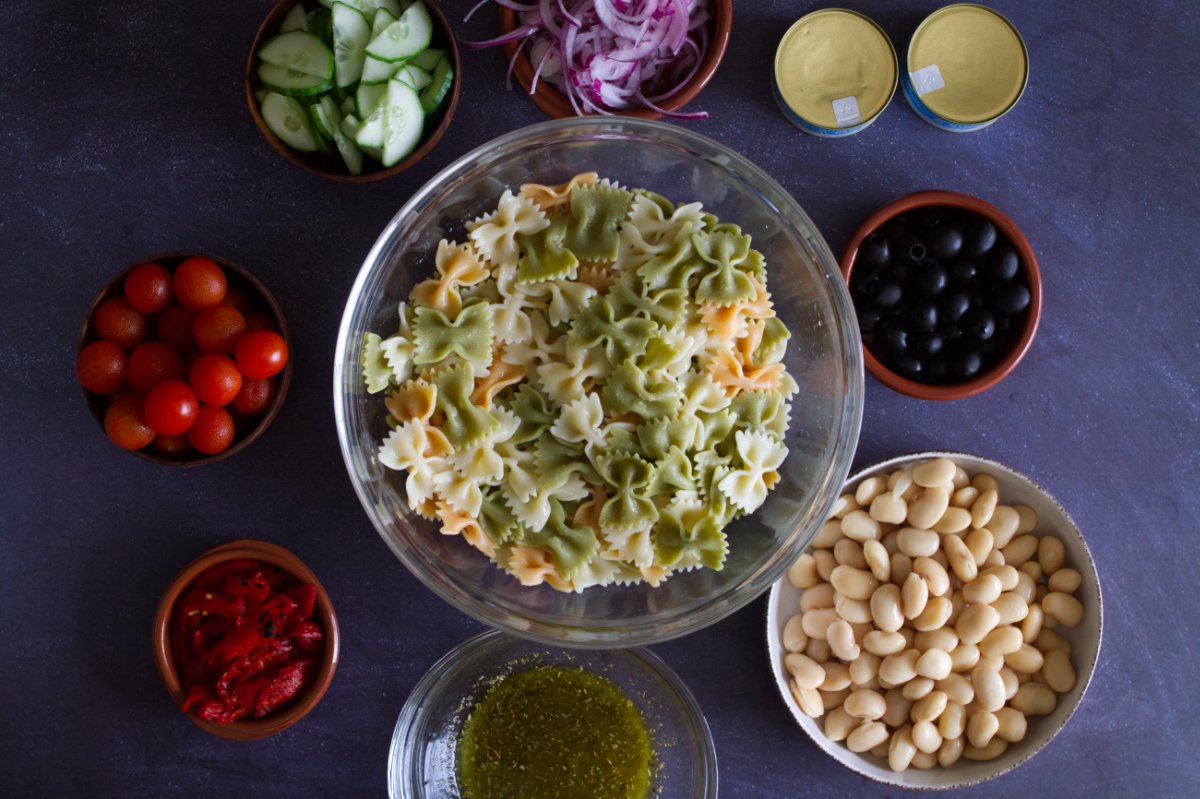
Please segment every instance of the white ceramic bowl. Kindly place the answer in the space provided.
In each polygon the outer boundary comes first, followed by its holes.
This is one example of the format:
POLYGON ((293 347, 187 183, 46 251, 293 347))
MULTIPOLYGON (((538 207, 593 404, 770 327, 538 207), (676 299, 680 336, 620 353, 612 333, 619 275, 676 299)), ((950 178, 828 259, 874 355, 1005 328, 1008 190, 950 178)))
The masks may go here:
POLYGON ((1009 505, 1026 504, 1036 512, 1039 520, 1036 534, 1056 534, 1065 546, 1067 565, 1081 572, 1083 581, 1075 595, 1086 609, 1081 623, 1071 630, 1060 625, 1054 630, 1071 641, 1071 659, 1078 676, 1073 690, 1059 697, 1055 710, 1046 717, 1030 717, 1026 739, 1009 745, 1003 756, 988 762, 959 761, 949 768, 909 769, 899 773, 891 771, 884 760, 871 755, 853 753, 842 743, 835 743, 824 737, 823 720, 810 718, 800 708, 788 688, 789 675, 783 664, 782 630, 788 619, 799 611, 801 590, 792 586, 784 576, 773 585, 768 599, 766 631, 770 667, 780 695, 799 725, 820 748, 844 766, 877 782, 909 789, 932 790, 969 787, 1006 774, 1038 753, 1059 733, 1073 715, 1089 685, 1100 651, 1103 612, 1099 581, 1093 558, 1079 530, 1067 512, 1045 489, 1026 476, 996 461, 964 453, 933 451, 893 457, 851 474, 842 493, 856 486, 861 480, 879 474, 886 474, 913 463, 937 457, 948 457, 972 476, 984 471, 997 479, 1001 503, 1009 505))

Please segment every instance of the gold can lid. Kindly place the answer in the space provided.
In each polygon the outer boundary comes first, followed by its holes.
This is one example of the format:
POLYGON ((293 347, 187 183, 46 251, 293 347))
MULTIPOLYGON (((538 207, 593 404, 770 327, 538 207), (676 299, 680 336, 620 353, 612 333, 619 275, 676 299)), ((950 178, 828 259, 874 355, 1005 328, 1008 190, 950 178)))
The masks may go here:
POLYGON ((849 10, 832 8, 815 11, 796 21, 783 36, 776 53, 774 75, 777 89, 783 101, 795 114, 811 124, 828 129, 846 127, 855 122, 846 116, 847 99, 851 97, 860 122, 868 122, 886 107, 894 92, 897 79, 897 63, 895 51, 885 33, 867 17, 849 10))
POLYGON ((989 8, 974 4, 958 4, 942 8, 927 17, 913 34, 907 53, 907 68, 910 75, 928 76, 936 71, 934 86, 940 81, 941 86, 921 94, 920 100, 934 113, 953 122, 968 124, 993 120, 1011 108, 1021 96, 1028 79, 1028 55, 1023 41, 1013 25, 1003 16, 989 8))

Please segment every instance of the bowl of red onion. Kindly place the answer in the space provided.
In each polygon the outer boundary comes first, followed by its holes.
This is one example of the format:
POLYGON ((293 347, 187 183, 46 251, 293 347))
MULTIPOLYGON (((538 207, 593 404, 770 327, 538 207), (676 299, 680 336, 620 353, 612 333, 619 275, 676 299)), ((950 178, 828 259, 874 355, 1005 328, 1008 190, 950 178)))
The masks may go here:
POLYGON ((484 41, 459 41, 464 48, 480 48, 502 45, 508 57, 510 86, 513 75, 542 111, 553 118, 590 115, 615 115, 642 118, 706 119, 707 111, 681 111, 708 84, 725 54, 731 26, 733 0, 531 0, 483 0, 471 13, 492 1, 498 6, 501 35, 484 41))

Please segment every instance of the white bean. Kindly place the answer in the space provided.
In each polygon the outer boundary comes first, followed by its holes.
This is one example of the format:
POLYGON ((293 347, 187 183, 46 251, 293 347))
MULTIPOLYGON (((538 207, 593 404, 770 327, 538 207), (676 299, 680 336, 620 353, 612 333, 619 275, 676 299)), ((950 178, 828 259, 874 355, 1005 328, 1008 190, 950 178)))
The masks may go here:
MULTIPOLYGON (((1028 615, 1029 604, 1021 595, 1015 592, 1002 593, 990 606, 998 612, 998 623, 1006 625, 1018 623, 1028 615)), ((1046 608, 1043 603, 1043 611, 1046 608)))
POLYGON ((1042 673, 1049 687, 1059 693, 1065 693, 1070 691, 1074 688, 1077 679, 1076 672, 1067 653, 1060 649, 1052 649, 1045 653, 1042 673))
POLYGON ((989 632, 996 627, 1000 619, 1000 615, 995 608, 990 605, 973 605, 963 610, 954 626, 962 643, 973 644, 979 644, 989 632))
POLYGON ((992 532, 997 541, 1009 542, 1013 540, 1019 524, 1019 518, 1015 510, 1005 505, 997 505, 987 525, 988 529, 992 532))
POLYGON ((988 604, 997 600, 1002 592, 1001 581, 996 575, 982 574, 965 584, 963 588, 963 597, 966 602, 974 604, 988 604))
POLYGON ((944 707, 937 720, 940 734, 946 739, 960 738, 964 731, 966 714, 964 706, 956 702, 947 700, 944 707))
POLYGON ((907 645, 905 638, 898 632, 889 632, 876 630, 865 634, 862 646, 869 652, 881 658, 899 653, 905 649, 907 645))
POLYGON ((1019 521, 1017 531, 1018 534, 1033 532, 1037 528, 1038 518, 1036 512, 1027 505, 1017 505, 1012 508, 1017 512, 1019 521))
POLYGON ((952 481, 953 490, 959 490, 968 486, 971 484, 971 479, 963 467, 957 467, 952 481))
POLYGON ((877 721, 869 721, 852 730, 846 739, 847 748, 856 753, 866 752, 889 740, 889 732, 887 726, 877 721))
POLYGON ((812 553, 817 565, 819 578, 824 582, 828 582, 833 569, 838 565, 831 551, 824 549, 815 549, 812 553))
POLYGON ((819 583, 804 590, 800 599, 800 606, 801 612, 822 608, 834 608, 836 593, 832 585, 828 583, 819 583))
POLYGON ((928 600, 924 609, 912 622, 912 627, 919 631, 927 631, 936 629, 945 625, 953 612, 953 606, 950 600, 943 596, 934 596, 928 600))
POLYGON ((803 651, 807 645, 808 641, 808 635, 803 631, 802 620, 802 615, 798 614, 789 618, 785 625, 782 635, 782 639, 786 650, 791 653, 803 651))
POLYGON ((995 712, 998 723, 996 736, 1007 742, 1014 743, 1024 739, 1027 729, 1027 719, 1021 712, 1009 707, 1005 707, 995 712))
POLYGON ((833 655, 844 661, 853 661, 860 653, 860 648, 855 640, 853 630, 848 622, 839 619, 828 626, 826 636, 833 655))
POLYGON ((1038 539, 1029 533, 1012 539, 1005 546, 1000 546, 1001 535, 995 530, 992 531, 997 540, 997 545, 1005 556, 1005 562, 1018 568, 1032 557, 1037 552, 1038 539))
POLYGON ((942 547, 947 556, 951 568, 959 579, 965 584, 975 579, 978 573, 978 568, 973 555, 962 540, 953 534, 942 536, 942 547))
POLYGON ((939 486, 926 488, 908 506, 907 520, 910 526, 922 529, 930 529, 942 516, 949 506, 949 494, 945 488, 939 486))
POLYGON ((857 686, 864 686, 877 678, 881 657, 870 652, 862 652, 849 664, 848 671, 850 681, 857 686))
POLYGON ((912 527, 904 527, 899 530, 897 536, 897 544, 900 551, 912 558, 929 557, 936 553, 941 544, 939 534, 931 530, 923 530, 912 527))
POLYGON ((823 693, 843 691, 851 686, 850 668, 845 664, 834 661, 823 664, 824 674, 824 679, 818 687, 823 693))
POLYGON ((980 491, 985 492, 989 490, 998 491, 1000 487, 994 477, 985 473, 981 473, 972 478, 971 485, 980 491))
POLYGON ((957 634, 952 627, 945 627, 935 630, 918 632, 914 639, 914 648, 924 652, 930 649, 939 649, 948 653, 953 651, 960 644, 957 634))
POLYGON ((815 689, 822 685, 826 675, 825 670, 821 665, 805 654, 796 652, 786 655, 784 659, 785 667, 799 687, 815 689))
POLYGON ((898 551, 890 554, 891 574, 890 580, 898 585, 902 585, 903 582, 912 571, 912 558, 898 551))
POLYGON ((918 750, 928 753, 936 752, 942 743, 942 738, 936 725, 928 720, 914 723, 912 733, 913 741, 918 750))
POLYGON ((885 477, 876 475, 865 479, 860 482, 855 492, 855 499, 860 507, 868 507, 874 499, 885 491, 887 487, 887 481, 885 477))
POLYGON ((989 556, 994 552, 994 538, 991 532, 985 528, 972 530, 964 536, 963 540, 973 557, 978 568, 984 568, 989 556))
POLYGON ((805 648, 804 653, 817 662, 822 664, 828 662, 832 653, 826 640, 814 638, 810 637, 809 643, 805 648))
MULTIPOLYGON (((902 599, 901 590, 891 583, 880 585, 873 593, 870 600, 870 615, 876 627, 885 632, 895 632, 902 627, 904 619, 902 612, 902 599)), ((910 575, 909 580, 915 579, 910 575)), ((919 582, 920 578, 915 578, 919 582)))
POLYGON ((936 683, 935 688, 946 693, 949 699, 965 707, 975 699, 975 690, 970 680, 958 673, 953 673, 946 678, 936 683))
POLYGON ((889 745, 888 758, 888 764, 890 769, 896 772, 902 772, 910 766, 917 751, 911 735, 912 725, 906 725, 893 732, 889 745))
POLYGON ((1035 559, 1031 559, 1017 567, 1019 571, 1028 575, 1036 584, 1041 582, 1043 578, 1043 571, 1041 565, 1035 559))
POLYGON ((943 679, 951 673, 952 662, 949 654, 943 650, 934 648, 924 652, 916 663, 916 671, 918 675, 935 681, 943 679))
POLYGON ((923 698, 933 691, 934 685, 934 681, 925 677, 917 676, 905 683, 901 688, 902 694, 905 698, 913 701, 917 701, 923 698))
POLYGON ((1072 594, 1079 588, 1082 582, 1082 576, 1080 572, 1072 568, 1060 568, 1051 575, 1048 580, 1048 587, 1051 592, 1058 592, 1072 594))
POLYGON ((793 697, 804 713, 813 718, 820 718, 824 713, 823 701, 817 689, 804 688, 798 685, 794 679, 789 683, 793 697))
POLYGON ((927 582, 914 571, 908 575, 900 591, 902 615, 909 619, 914 619, 923 613, 928 603, 929 591, 927 582))
POLYGON ((812 541, 811 546, 815 549, 830 549, 840 540, 844 537, 842 530, 840 517, 825 522, 820 529, 817 535, 812 541))
POLYGON ((952 482, 955 476, 957 467, 952 460, 945 458, 936 458, 913 467, 912 472, 912 478, 919 485, 925 488, 941 486, 952 482))
POLYGON ((964 738, 960 736, 952 739, 944 739, 943 744, 938 753, 938 764, 944 768, 948 768, 954 765, 961 757, 964 750, 964 738))
POLYGON ((824 732, 827 738, 835 742, 843 741, 861 723, 861 719, 851 716, 845 712, 844 707, 839 707, 830 711, 826 716, 824 726, 824 732))
POLYGON ((860 506, 853 494, 848 493, 842 495, 836 500, 832 510, 831 515, 840 519, 853 510, 858 509, 860 506))
POLYGON ((1035 682, 1029 682, 1021 686, 1011 701, 1011 706, 1026 716, 1043 716, 1053 712, 1057 703, 1057 697, 1054 691, 1048 687, 1035 682))
POLYGON ((972 486, 968 485, 961 488, 956 489, 951 496, 951 505, 969 510, 971 509, 981 493, 972 486))
POLYGON ((1007 749, 1008 743, 1004 740, 994 736, 986 747, 980 748, 971 746, 969 743, 964 747, 962 755, 966 759, 974 761, 988 761, 997 759, 1005 753, 1007 749))
POLYGON ((981 654, 989 656, 1003 656, 1019 651, 1023 644, 1023 639, 1019 629, 1012 626, 1003 626, 992 629, 979 644, 979 650, 981 654))
POLYGON ((1084 610, 1081 602, 1069 594, 1053 591, 1045 596, 1041 603, 1044 613, 1067 627, 1076 627, 1082 620, 1084 610))
POLYGON ((894 686, 899 686, 916 676, 916 663, 921 654, 912 648, 901 653, 883 658, 879 667, 879 676, 894 686))
POLYGON ((1024 642, 1028 643, 1032 643, 1036 641, 1042 629, 1044 618, 1044 612, 1040 604, 1035 603, 1029 606, 1029 611, 1027 617, 1020 622, 1020 627, 1024 642))
POLYGON ((974 668, 979 662, 981 656, 978 646, 973 644, 961 644, 950 653, 951 657, 952 671, 959 673, 967 672, 974 668))
POLYGON ((950 586, 949 576, 944 566, 939 562, 931 557, 919 557, 913 560, 912 571, 924 579, 932 596, 942 596, 949 590, 950 586))
POLYGON ((974 700, 979 709, 993 712, 1004 706, 1006 700, 1004 684, 998 669, 989 668, 981 665, 976 667, 971 673, 971 682, 975 692, 974 700))
POLYGON ((827 631, 830 625, 837 620, 836 611, 832 608, 820 608, 807 611, 803 615, 802 626, 805 633, 812 639, 824 641, 827 637, 827 631))
POLYGON ((850 599, 841 594, 836 594, 834 607, 838 616, 848 622, 860 624, 871 622, 871 616, 869 604, 860 600, 850 599))
POLYGON ((953 506, 949 506, 944 513, 933 526, 934 531, 944 534, 955 534, 963 532, 970 526, 971 518, 969 511, 953 506))
POLYGON ((971 507, 971 526, 976 529, 987 527, 998 504, 998 492, 994 490, 980 491, 976 500, 971 507))
POLYGON ((869 600, 880 583, 870 572, 847 565, 839 565, 833 570, 830 581, 837 591, 850 598, 860 600, 869 600))
POLYGON ((884 582, 889 581, 891 574, 891 566, 890 555, 883 544, 872 539, 863 543, 862 548, 863 556, 868 568, 879 581, 884 582))
POLYGON ((883 695, 871 689, 859 688, 851 692, 847 697, 843 705, 846 712, 857 718, 875 720, 881 718, 886 710, 886 701, 883 695))
POLYGON ((1033 603, 1036 591, 1035 578, 1031 576, 1025 571, 1018 570, 1018 579, 1016 587, 1011 590, 1011 593, 1015 593, 1028 603, 1033 603))
POLYGON ((800 556, 797 560, 788 570, 788 579, 793 586, 800 589, 806 589, 816 585, 819 580, 815 557, 807 553, 800 556))
POLYGON ((1019 579, 1019 573, 1017 569, 1011 565, 1003 564, 1004 565, 991 566, 982 570, 981 574, 987 574, 996 576, 1000 582, 1002 591, 1012 591, 1017 587, 1019 579))
POLYGON ((1005 689, 1005 697, 1006 701, 1011 699, 1019 688, 1021 682, 1018 673, 1007 666, 1003 666, 1000 670, 1001 677, 1004 683, 1005 689))
POLYGON ((866 511, 859 509, 850 512, 841 521, 841 532, 847 537, 860 542, 870 539, 880 539, 882 529, 878 521, 874 520, 866 511))
POLYGON ((891 728, 900 727, 908 721, 913 702, 903 697, 901 688, 893 688, 886 691, 885 698, 887 709, 881 720, 891 728))
POLYGON ((903 523, 907 515, 907 504, 903 498, 892 493, 882 493, 875 497, 870 506, 869 515, 878 522, 888 524, 898 524, 903 523))
POLYGON ((1046 576, 1051 576, 1065 565, 1065 548, 1061 540, 1054 536, 1043 536, 1039 541, 1037 553, 1038 562, 1046 576))
POLYGON ((848 538, 843 538, 837 542, 833 549, 834 557, 838 564, 850 566, 864 570, 867 566, 861 544, 848 538))
POLYGON ((933 721, 938 720, 948 706, 948 699, 945 693, 939 690, 933 690, 914 704, 910 712, 911 721, 933 721))
POLYGON ((840 707, 850 692, 849 687, 835 691, 829 691, 822 689, 818 689, 822 699, 824 710, 827 712, 840 707))
POLYGON ((981 749, 987 746, 995 735, 999 727, 999 720, 992 712, 980 711, 972 714, 968 720, 966 731, 968 742, 973 746, 981 749))
MULTIPOLYGON (((1044 657, 1041 652, 1031 645, 1022 643, 1018 650, 1004 655, 1004 663, 1017 672, 1033 674, 1042 668, 1044 661, 1044 657)), ((1017 629, 1010 627, 1006 629, 1017 629)))

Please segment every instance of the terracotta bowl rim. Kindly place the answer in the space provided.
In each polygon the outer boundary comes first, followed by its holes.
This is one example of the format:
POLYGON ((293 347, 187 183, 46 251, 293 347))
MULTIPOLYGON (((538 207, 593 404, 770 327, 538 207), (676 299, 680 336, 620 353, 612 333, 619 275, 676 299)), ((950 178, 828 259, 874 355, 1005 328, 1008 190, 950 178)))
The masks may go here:
MULTIPOLYGON (((709 48, 697 72, 676 94, 659 104, 664 109, 672 112, 677 111, 695 98, 713 78, 725 55, 729 41, 733 12, 733 0, 713 0, 710 4, 710 18, 706 25, 710 26, 709 48)), ((530 97, 537 106, 552 119, 559 119, 576 116, 571 104, 562 93, 547 83, 539 81, 538 89, 530 97)), ((525 53, 516 54, 519 43, 511 42, 503 45, 506 57, 510 61, 515 58, 513 74, 528 96, 534 69, 525 53)), ((508 33, 515 29, 517 24, 516 12, 502 6, 498 8, 501 34, 508 33)), ((614 116, 628 117, 655 120, 662 118, 663 114, 647 109, 630 109, 612 112, 614 116)))
POLYGON ((258 539, 237 539, 209 549, 185 566, 172 580, 159 601, 154 618, 152 636, 155 664, 165 687, 176 707, 181 707, 184 697, 170 645, 169 629, 171 612, 180 594, 201 572, 216 564, 238 558, 251 558, 278 566, 301 580, 314 584, 317 589, 316 608, 324 630, 326 644, 320 670, 312 683, 298 702, 260 719, 245 719, 226 724, 205 721, 187 713, 188 718, 206 732, 226 739, 244 741, 258 740, 275 734, 296 724, 318 704, 328 689, 337 667, 340 654, 340 632, 335 611, 328 594, 316 575, 298 556, 281 546, 258 539))
MULTIPOLYGON (((339 183, 354 184, 372 183, 400 174, 418 163, 434 148, 444 135, 455 113, 460 97, 462 71, 457 43, 451 26, 436 2, 429 1, 425 3, 435 23, 435 38, 451 56, 454 73, 450 94, 443 108, 436 112, 442 115, 438 125, 411 154, 393 166, 353 175, 348 172, 325 169, 317 165, 319 154, 315 156, 294 150, 273 134, 266 125, 257 102, 253 95, 258 86, 255 70, 257 66, 256 54, 264 40, 272 35, 285 14, 297 5, 305 5, 305 0, 279 0, 263 20, 252 42, 244 68, 244 94, 251 115, 259 132, 272 148, 292 164, 308 172, 339 183)), ((373 159, 368 159, 368 165, 374 164, 373 159)))
MULTIPOLYGON (((121 269, 97 294, 85 316, 78 343, 77 353, 94 340, 91 329, 94 315, 100 304, 111 298, 122 295, 124 280, 135 267, 148 263, 164 265, 193 257, 207 258, 215 262, 225 270, 233 272, 257 291, 271 314, 289 348, 289 358, 284 368, 278 375, 278 392, 269 409, 260 417, 256 426, 224 451, 213 455, 183 459, 170 458, 160 454, 149 445, 139 450, 124 450, 135 456, 152 463, 183 468, 188 468, 220 462, 244 450, 259 438, 274 421, 279 413, 290 386, 294 360, 290 352, 292 340, 281 306, 267 287, 247 269, 228 259, 208 253, 193 251, 167 251, 139 260, 121 269)), ((94 394, 81 388, 89 411, 104 431, 104 395, 94 394)))
POLYGON ((1019 257, 1021 268, 1029 283, 1030 303, 1021 335, 1005 358, 987 371, 968 381, 949 385, 929 385, 910 380, 890 370, 877 359, 867 346, 863 344, 864 362, 869 372, 888 387, 911 397, 932 400, 954 400, 974 396, 996 385, 1014 370, 1029 350, 1038 328, 1042 312, 1042 282, 1038 261, 1025 235, 1007 215, 991 204, 974 196, 947 190, 926 190, 907 195, 884 205, 866 219, 851 238, 841 259, 840 267, 848 286, 859 247, 867 237, 896 216, 917 208, 947 206, 972 212, 989 220, 1010 240, 1019 257))

